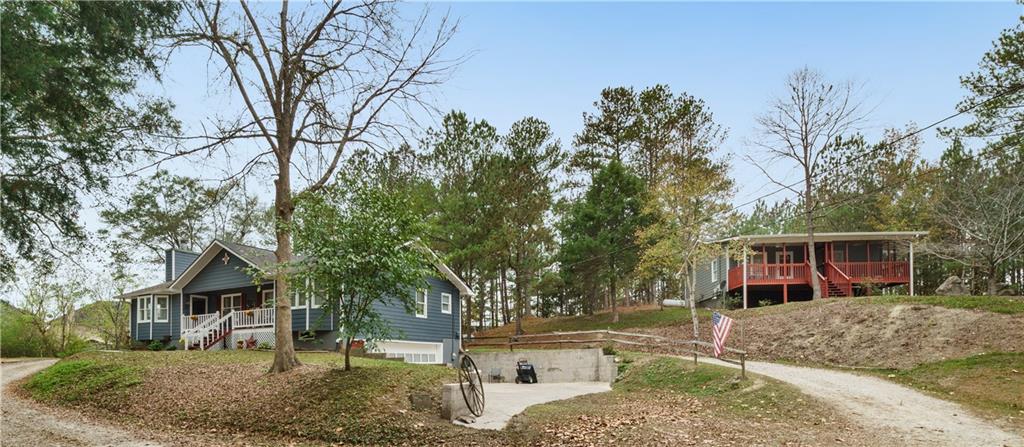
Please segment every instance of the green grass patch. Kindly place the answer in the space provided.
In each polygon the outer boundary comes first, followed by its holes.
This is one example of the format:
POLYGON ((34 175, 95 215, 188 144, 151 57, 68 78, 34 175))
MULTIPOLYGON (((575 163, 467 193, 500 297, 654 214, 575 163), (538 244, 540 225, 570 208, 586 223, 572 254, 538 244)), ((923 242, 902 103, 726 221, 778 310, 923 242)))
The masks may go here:
POLYGON ((673 391, 699 396, 719 395, 749 385, 749 380, 740 380, 738 371, 728 368, 704 364, 695 365, 690 361, 674 357, 658 357, 635 365, 625 372, 622 378, 615 386, 622 391, 673 391))
POLYGON ((853 300, 858 303, 883 304, 919 304, 937 306, 955 309, 965 309, 978 310, 1006 314, 1019 314, 1024 313, 1024 299, 1017 297, 987 296, 900 296, 884 296, 862 297, 853 300))
POLYGON ((101 363, 85 360, 61 361, 29 379, 25 386, 35 399, 50 401, 57 400, 67 402, 76 402, 88 397, 120 393, 142 382, 142 371, 140 367, 101 363))
POLYGON ((1024 353, 1012 352, 1008 353, 988 353, 963 358, 927 363, 905 370, 874 370, 873 373, 915 388, 935 393, 943 397, 982 411, 1018 417, 1024 416, 1024 353))

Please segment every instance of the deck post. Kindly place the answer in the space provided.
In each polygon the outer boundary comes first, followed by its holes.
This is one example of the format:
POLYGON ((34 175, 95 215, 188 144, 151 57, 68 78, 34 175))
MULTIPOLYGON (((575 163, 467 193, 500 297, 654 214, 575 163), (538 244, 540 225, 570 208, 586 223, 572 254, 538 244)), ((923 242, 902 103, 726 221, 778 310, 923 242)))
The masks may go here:
POLYGON ((748 256, 746 246, 745 244, 743 247, 743 272, 742 270, 743 280, 742 290, 743 298, 743 308, 747 310, 748 304, 748 291, 747 278, 748 274, 747 269, 747 258, 748 256))
POLYGON ((914 258, 913 241, 910 241, 909 250, 909 292, 910 296, 914 296, 914 258))
POLYGON ((783 286, 783 290, 784 294, 783 295, 784 300, 784 304, 788 303, 788 283, 786 283, 784 282, 783 286))

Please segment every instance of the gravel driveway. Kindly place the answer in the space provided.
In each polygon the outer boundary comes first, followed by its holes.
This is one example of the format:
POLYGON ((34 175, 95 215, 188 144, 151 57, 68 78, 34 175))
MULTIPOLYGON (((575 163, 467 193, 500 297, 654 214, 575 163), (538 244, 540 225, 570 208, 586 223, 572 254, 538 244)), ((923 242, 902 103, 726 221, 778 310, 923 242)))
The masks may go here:
MULTIPOLYGON (((807 394, 815 397, 849 414, 851 418, 871 427, 888 430, 907 445, 920 446, 1024 446, 1024 438, 970 414, 966 409, 955 403, 931 397, 912 389, 877 378, 830 370, 748 361, 746 365, 748 371, 792 384, 807 394)), ((711 359, 701 361, 731 367, 737 366, 711 359)))
POLYGON ((52 365, 56 360, 47 360, 9 362, 0 364, 0 375, 3 391, 0 407, 2 411, 0 443, 5 446, 117 446, 121 447, 136 446, 157 446, 158 444, 148 441, 138 439, 138 436, 124 430, 88 421, 73 413, 46 409, 34 403, 22 399, 7 391, 8 384, 52 365))

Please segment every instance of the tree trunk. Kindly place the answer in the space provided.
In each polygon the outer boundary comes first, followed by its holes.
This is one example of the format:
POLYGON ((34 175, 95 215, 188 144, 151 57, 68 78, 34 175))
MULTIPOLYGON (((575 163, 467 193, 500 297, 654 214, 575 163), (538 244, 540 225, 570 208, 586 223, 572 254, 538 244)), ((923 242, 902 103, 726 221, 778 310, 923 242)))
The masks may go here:
POLYGON ((516 271, 516 277, 515 284, 516 288, 515 303, 515 335, 523 335, 522 324, 522 320, 524 317, 524 305, 523 301, 525 296, 523 283, 525 275, 518 271, 516 271))
POLYGON ((995 296, 997 293, 998 279, 997 275, 999 270, 995 264, 991 264, 988 266, 987 291, 988 296, 995 296))
MULTIPOLYGON (((275 182, 275 209, 277 220, 275 227, 277 246, 275 253, 278 264, 277 272, 275 298, 275 358, 269 372, 273 373, 289 371, 299 364, 295 353, 292 334, 292 319, 288 280, 285 274, 285 270, 282 266, 292 261, 291 233, 289 228, 294 210, 291 194, 290 177, 290 163, 287 158, 279 155, 278 178, 275 182)), ((279 147, 284 148, 290 147, 285 145, 279 147)))
MULTIPOLYGON (((814 222, 811 183, 811 173, 805 169, 805 189, 804 193, 805 205, 805 212, 807 231, 807 242, 808 260, 810 269, 812 292, 812 300, 818 300, 822 296, 820 279, 818 275, 816 252, 814 238, 814 222)), ((767 256, 766 252, 763 256, 767 256)))
POLYGON ((616 279, 614 273, 610 280, 610 297, 612 312, 613 314, 612 319, 612 323, 616 323, 619 322, 619 315, 617 305, 617 284, 616 279))
POLYGON ((507 324, 511 321, 510 316, 508 299, 507 286, 507 275, 506 270, 503 266, 500 273, 501 291, 502 316, 503 318, 503 324, 507 324))
POLYGON ((688 293, 688 301, 691 314, 694 340, 699 340, 699 335, 698 318, 696 310, 696 296, 695 289, 696 279, 695 264, 690 266, 690 272, 687 276, 687 284, 686 288, 688 293))
POLYGON ((350 355, 351 353, 352 337, 345 337, 344 358, 344 371, 351 371, 350 355))

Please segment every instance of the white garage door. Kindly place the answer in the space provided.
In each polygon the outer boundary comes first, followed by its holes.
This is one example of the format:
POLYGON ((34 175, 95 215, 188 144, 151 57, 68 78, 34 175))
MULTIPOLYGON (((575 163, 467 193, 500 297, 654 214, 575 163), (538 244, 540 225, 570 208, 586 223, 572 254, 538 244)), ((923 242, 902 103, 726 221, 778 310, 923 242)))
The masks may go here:
POLYGON ((443 343, 438 343, 399 341, 382 341, 376 343, 375 352, 381 352, 385 353, 387 357, 396 358, 403 358, 406 363, 431 364, 436 364, 443 363, 443 343))

